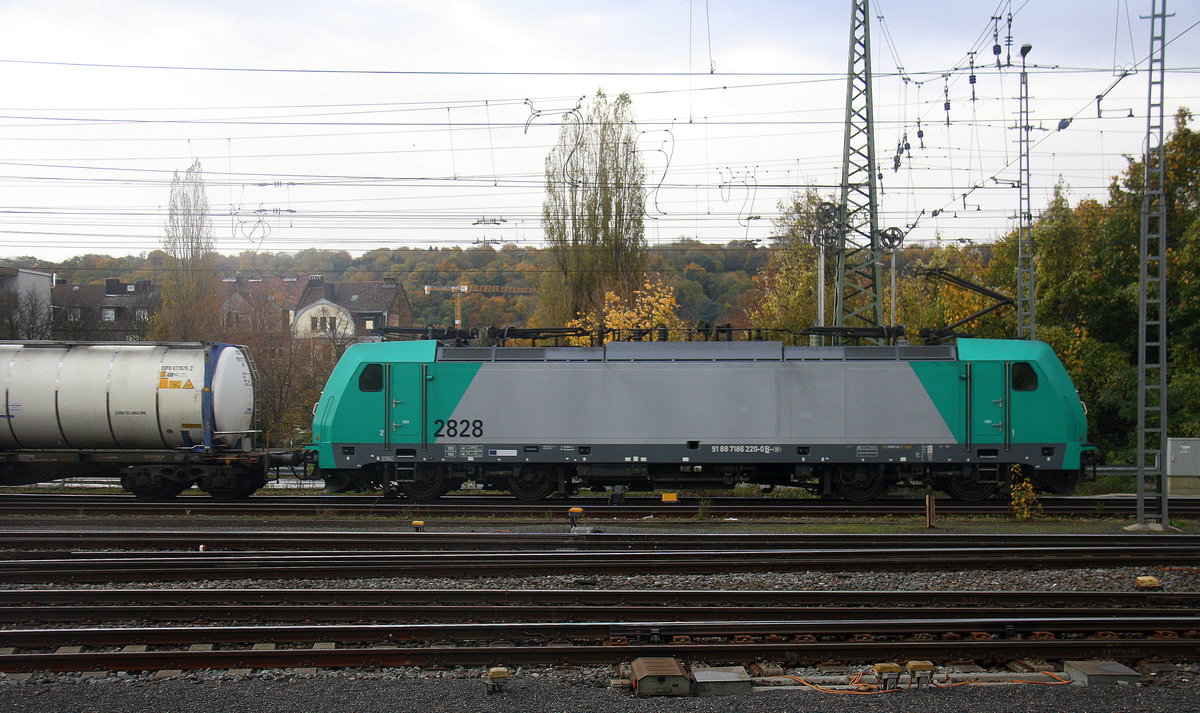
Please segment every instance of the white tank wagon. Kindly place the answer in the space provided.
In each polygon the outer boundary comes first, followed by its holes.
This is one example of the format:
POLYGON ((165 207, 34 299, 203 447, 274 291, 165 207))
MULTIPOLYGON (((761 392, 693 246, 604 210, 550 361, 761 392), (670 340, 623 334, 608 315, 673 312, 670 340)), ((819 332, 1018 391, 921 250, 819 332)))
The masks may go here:
POLYGON ((120 475, 124 487, 142 498, 173 497, 194 484, 218 498, 246 497, 264 484, 267 467, 303 460, 303 453, 269 452, 254 449, 255 369, 243 347, 219 343, 133 343, 0 342, 0 385, 4 390, 0 413, 0 484, 14 485, 48 481, 79 475, 120 475))

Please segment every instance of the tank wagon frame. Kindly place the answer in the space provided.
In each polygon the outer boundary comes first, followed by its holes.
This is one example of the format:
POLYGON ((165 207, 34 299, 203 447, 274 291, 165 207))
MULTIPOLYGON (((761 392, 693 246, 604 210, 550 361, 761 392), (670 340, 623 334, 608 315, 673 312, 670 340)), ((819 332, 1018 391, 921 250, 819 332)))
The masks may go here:
POLYGON ((389 342, 353 345, 337 365, 315 410, 313 434, 320 472, 331 490, 371 487, 398 488, 415 500, 430 500, 472 479, 532 501, 581 486, 718 487, 744 482, 804 486, 818 493, 856 500, 876 499, 893 485, 933 486, 967 501, 991 497, 1017 467, 1044 489, 1070 493, 1082 474, 1087 445, 1085 412, 1065 369, 1049 347, 1040 342, 962 339, 949 346, 791 347, 775 342, 619 342, 600 347, 452 347, 431 342, 389 342))
POLYGON ((253 426, 256 370, 246 349, 225 343, 123 342, 0 342, 0 381, 5 393, 0 409, 0 485, 21 485, 82 476, 119 476, 124 487, 140 498, 155 499, 174 497, 194 484, 219 500, 246 497, 265 484, 269 467, 302 462, 308 453, 255 449, 253 426))

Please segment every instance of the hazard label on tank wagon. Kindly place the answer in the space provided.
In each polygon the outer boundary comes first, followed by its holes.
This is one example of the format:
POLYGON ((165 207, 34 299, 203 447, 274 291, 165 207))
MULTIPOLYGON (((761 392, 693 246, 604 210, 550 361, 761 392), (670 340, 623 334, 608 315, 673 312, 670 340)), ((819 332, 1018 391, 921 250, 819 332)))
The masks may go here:
POLYGON ((195 389, 193 382, 186 373, 179 372, 192 372, 192 367, 175 367, 173 368, 160 370, 158 389, 195 389))

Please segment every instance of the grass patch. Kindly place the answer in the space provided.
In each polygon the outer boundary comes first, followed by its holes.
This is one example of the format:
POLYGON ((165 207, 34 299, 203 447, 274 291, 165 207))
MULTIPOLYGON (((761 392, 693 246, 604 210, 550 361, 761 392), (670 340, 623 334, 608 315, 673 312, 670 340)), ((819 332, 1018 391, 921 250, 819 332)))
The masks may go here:
POLYGON ((1136 475, 1106 474, 1098 476, 1094 481, 1082 483, 1077 487, 1076 495, 1087 496, 1092 496, 1122 493, 1132 493, 1137 491, 1137 480, 1136 475))

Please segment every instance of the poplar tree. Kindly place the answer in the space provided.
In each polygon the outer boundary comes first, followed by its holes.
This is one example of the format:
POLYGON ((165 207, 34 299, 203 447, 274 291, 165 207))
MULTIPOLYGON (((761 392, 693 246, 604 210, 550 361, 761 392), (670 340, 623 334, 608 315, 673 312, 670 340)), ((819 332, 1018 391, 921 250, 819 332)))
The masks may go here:
POLYGON ((199 341, 216 339, 220 325, 219 306, 219 287, 208 202, 201 163, 197 160, 181 175, 176 171, 172 179, 167 221, 162 245, 165 253, 161 283, 162 306, 152 322, 152 334, 156 339, 171 341, 199 341))
POLYGON ((546 195, 543 207, 543 225, 549 249, 549 269, 542 282, 541 314, 543 323, 560 325, 572 319, 600 315, 606 294, 610 292, 628 300, 644 283, 648 251, 644 233, 644 164, 636 146, 636 131, 633 124, 630 97, 623 93, 611 102, 601 90, 585 109, 580 107, 566 115, 557 144, 545 158, 546 195))

